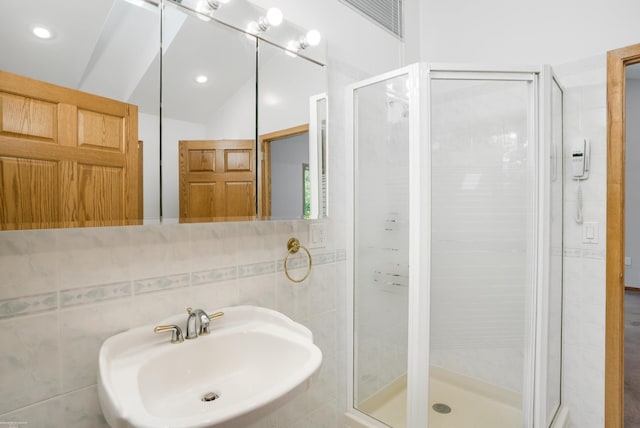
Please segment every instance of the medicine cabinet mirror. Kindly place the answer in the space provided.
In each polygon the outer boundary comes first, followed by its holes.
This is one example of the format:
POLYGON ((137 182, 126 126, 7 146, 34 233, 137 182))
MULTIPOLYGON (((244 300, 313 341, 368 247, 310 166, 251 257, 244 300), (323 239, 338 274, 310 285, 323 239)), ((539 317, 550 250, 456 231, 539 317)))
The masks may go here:
POLYGON ((202 9, 205 2, 164 0, 65 0, 63 6, 42 0, 6 3, 0 18, 0 38, 11 41, 0 46, 0 230, 242 220, 315 218, 326 215, 326 68, 322 65, 324 45, 314 46, 312 54, 284 51, 288 39, 305 31, 286 20, 270 35, 249 36, 242 30, 266 12, 247 0, 231 0, 217 11, 202 9), (289 132, 292 128, 309 130, 298 134, 307 150, 306 162, 299 158, 295 174, 282 180, 278 146, 284 138, 269 140, 271 152, 264 152, 265 136, 289 132), (287 204, 278 199, 281 194, 295 196, 296 209, 279 210, 287 204), (284 190, 277 187, 280 181, 298 186, 284 190))

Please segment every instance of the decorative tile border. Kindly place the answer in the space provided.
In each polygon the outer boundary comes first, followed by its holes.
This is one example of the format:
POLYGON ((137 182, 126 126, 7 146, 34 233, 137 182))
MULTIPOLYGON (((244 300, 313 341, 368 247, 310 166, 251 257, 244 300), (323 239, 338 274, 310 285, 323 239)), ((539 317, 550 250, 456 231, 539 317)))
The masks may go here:
POLYGON ((62 290, 60 293, 60 299, 61 307, 67 307, 95 303, 103 301, 123 298, 132 296, 132 289, 131 282, 121 282, 81 288, 62 290))
POLYGON ((605 258, 605 250, 601 249, 583 249, 582 252, 582 257, 584 258, 591 259, 604 260, 605 258))
MULTIPOLYGON (((276 260, 235 266, 230 266, 208 270, 188 273, 183 273, 160 277, 137 279, 133 281, 127 281, 61 290, 59 298, 57 292, 0 300, 0 319, 22 316, 36 313, 109 301, 143 294, 152 293, 217 282, 232 281, 237 279, 267 275, 283 271, 283 257, 276 260)), ((336 251, 331 251, 313 254, 313 265, 324 265, 346 260, 346 250, 341 249, 336 251)), ((306 267, 308 263, 306 258, 292 258, 288 263, 289 269, 298 269, 306 267)), ((579 250, 577 256, 590 257, 579 250)), ((594 254, 593 259, 598 255, 594 254)))
POLYGON ((238 277, 238 268, 236 265, 231 267, 227 267, 216 269, 191 273, 191 285, 194 286, 208 283, 226 281, 233 280, 238 277))
POLYGON ((313 254, 313 264, 316 265, 321 265, 335 263, 336 259, 336 253, 334 252, 329 252, 327 253, 313 254))
POLYGON ((168 276, 143 279, 134 281, 134 293, 135 295, 162 291, 171 289, 175 289, 189 286, 190 278, 190 273, 184 273, 168 276))
POLYGON ((581 257, 581 250, 578 248, 565 248, 563 252, 564 256, 567 257, 574 257, 578 258, 581 257))
POLYGON ((51 293, 48 293, 25 297, 9 299, 0 301, 0 319, 4 318, 8 318, 16 316, 32 314, 42 312, 54 310, 58 308, 58 296, 56 291, 51 293))
POLYGON ((250 264, 246 265, 242 265, 238 266, 238 278, 243 278, 263 275, 270 274, 275 272, 275 262, 272 261, 268 262, 263 262, 250 264))

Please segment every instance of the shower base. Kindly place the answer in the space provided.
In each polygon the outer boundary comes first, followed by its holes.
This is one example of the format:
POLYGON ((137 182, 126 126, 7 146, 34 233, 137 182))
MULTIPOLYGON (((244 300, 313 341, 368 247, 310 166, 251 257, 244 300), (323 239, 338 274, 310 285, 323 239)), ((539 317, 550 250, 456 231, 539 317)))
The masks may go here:
MULTIPOLYGON (((467 426, 477 428, 520 428, 522 424, 521 395, 487 383, 432 366, 430 371, 429 412, 429 428, 453 428, 467 426)), ((406 409, 406 376, 400 378, 360 404, 358 408, 364 412, 394 428, 407 428, 406 409)))

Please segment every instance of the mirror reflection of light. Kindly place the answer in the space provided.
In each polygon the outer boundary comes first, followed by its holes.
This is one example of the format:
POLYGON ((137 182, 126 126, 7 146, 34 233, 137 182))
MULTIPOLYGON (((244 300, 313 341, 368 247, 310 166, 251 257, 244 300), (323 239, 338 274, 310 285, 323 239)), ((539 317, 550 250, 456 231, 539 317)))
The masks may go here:
POLYGON ((34 27, 32 31, 35 36, 41 39, 50 39, 54 36, 53 35, 51 31, 43 27, 34 27))
POLYGON ((275 94, 271 93, 266 93, 263 97, 263 101, 266 106, 273 106, 277 105, 281 103, 281 99, 275 94))
POLYGON ((289 56, 295 58, 297 57, 296 52, 300 51, 299 50, 299 46, 298 43, 292 40, 287 43, 285 54, 289 56))
POLYGON ((157 0, 123 0, 133 5, 152 11, 156 11, 156 10, 159 5, 157 0))
POLYGON ((246 34, 246 38, 250 40, 251 41, 255 42, 256 38, 254 36, 259 34, 260 33, 260 29, 258 23, 254 21, 251 21, 247 26, 245 30, 246 34))
POLYGON ((201 20, 206 22, 211 20, 212 19, 204 15, 211 13, 211 11, 212 11, 207 2, 207 0, 199 0, 196 6, 196 11, 200 13, 196 16, 201 20))

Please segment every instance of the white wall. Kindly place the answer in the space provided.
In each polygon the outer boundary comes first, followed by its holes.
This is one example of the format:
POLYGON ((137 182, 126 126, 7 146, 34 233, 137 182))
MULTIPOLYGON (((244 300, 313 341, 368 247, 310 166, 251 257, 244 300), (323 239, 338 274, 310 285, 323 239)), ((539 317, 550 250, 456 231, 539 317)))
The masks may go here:
POLYGON ((569 407, 571 427, 580 428, 600 428, 604 426, 604 380, 605 320, 606 178, 606 58, 602 55, 554 68, 564 86, 565 136, 564 258, 563 355, 563 381, 562 400, 569 407), (583 194, 583 213, 585 222, 597 222, 600 226, 600 241, 596 244, 582 243, 582 226, 575 222, 577 191, 577 182, 571 180, 570 157, 571 146, 568 142, 585 136, 591 140, 591 167, 589 179, 581 182, 583 194))
POLYGON ((625 198, 625 257, 631 257, 631 265, 625 267, 625 286, 640 287, 640 220, 640 195, 634 183, 640 183, 640 168, 636 167, 640 164, 640 116, 640 80, 628 79, 626 89, 626 142, 626 160, 627 164, 625 181, 628 183, 625 198))
POLYGON ((557 64, 577 60, 634 43, 639 41, 636 18, 640 15, 640 3, 633 0, 613 0, 609 1, 589 0, 584 1, 570 0, 566 1, 542 0, 527 3, 502 0, 483 0, 479 1, 457 0, 450 1, 422 0, 420 4, 421 10, 421 59, 430 62, 453 62, 491 64, 539 64, 544 63, 557 64))

